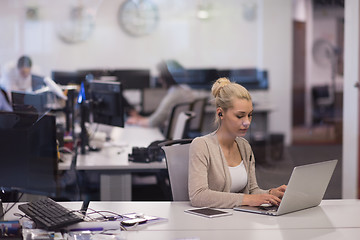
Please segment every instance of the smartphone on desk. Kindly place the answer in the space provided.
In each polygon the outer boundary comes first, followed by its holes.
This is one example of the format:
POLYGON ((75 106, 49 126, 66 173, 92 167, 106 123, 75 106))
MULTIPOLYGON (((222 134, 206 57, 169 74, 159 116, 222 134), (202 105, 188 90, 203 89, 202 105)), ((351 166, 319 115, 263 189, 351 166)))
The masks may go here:
POLYGON ((209 218, 219 217, 223 216, 227 216, 232 215, 232 213, 221 210, 210 208, 204 207, 206 208, 198 208, 185 210, 185 212, 201 216, 209 218))
POLYGON ((129 219, 121 221, 121 224, 124 226, 132 226, 136 224, 142 224, 147 222, 147 219, 143 218, 132 218, 134 219, 129 219))

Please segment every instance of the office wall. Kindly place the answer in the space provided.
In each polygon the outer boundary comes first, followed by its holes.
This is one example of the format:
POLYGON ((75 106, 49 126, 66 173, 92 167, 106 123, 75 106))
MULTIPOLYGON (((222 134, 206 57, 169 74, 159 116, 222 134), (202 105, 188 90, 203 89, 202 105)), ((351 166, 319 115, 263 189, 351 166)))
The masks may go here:
MULTIPOLYGON (((290 144, 291 134, 291 114, 290 110, 291 92, 291 1, 285 0, 235 0, 211 1, 211 18, 206 20, 200 20, 195 17, 198 1, 188 0, 152 0, 158 5, 160 13, 159 25, 153 33, 148 36, 137 38, 126 35, 119 26, 116 16, 122 0, 103 1, 97 10, 95 28, 91 36, 87 41, 76 44, 66 44, 57 37, 59 28, 64 22, 69 13, 69 6, 72 1, 14 0, 2 0, 0 10, 0 27, 3 31, 0 38, 0 66, 9 60, 14 60, 23 53, 31 55, 36 65, 40 67, 44 74, 49 74, 51 70, 73 70, 83 68, 149 68, 156 74, 155 65, 162 59, 176 59, 186 67, 198 68, 203 67, 231 68, 248 67, 266 68, 270 74, 270 89, 267 97, 274 108, 270 116, 270 130, 276 132, 282 132, 286 134, 286 142, 290 144), (39 20, 28 20, 25 16, 25 10, 26 6, 38 6, 39 20), (244 11, 255 4, 257 11, 255 20, 245 20, 244 11)), ((95 6, 98 1, 92 0, 82 1, 89 6, 95 6)))
MULTIPOLYGON (((197 1, 169 1, 161 0, 155 1, 159 7, 160 15, 159 25, 153 33, 148 36, 137 38, 127 35, 120 27, 117 20, 117 13, 123 0, 102 1, 97 11, 95 28, 92 35, 87 41, 76 44, 66 44, 57 37, 59 29, 68 16, 69 1, 58 1, 54 2, 42 1, 19 1, 3 0, 1 4, 0 13, 1 25, 7 33, 1 41, 0 64, 9 59, 13 59, 22 53, 30 54, 43 69, 44 73, 49 73, 52 69, 73 70, 80 68, 150 68, 154 71, 156 63, 163 59, 175 58, 184 65, 190 67, 252 67, 257 65, 257 27, 258 21, 246 21, 242 14, 242 4, 246 1, 227 0, 223 2, 213 1, 212 19, 200 20, 195 17, 197 1), (26 20, 24 14, 26 6, 38 6, 40 19, 36 21, 26 20)), ((82 1, 89 2, 90 7, 95 5, 93 1, 82 1)))

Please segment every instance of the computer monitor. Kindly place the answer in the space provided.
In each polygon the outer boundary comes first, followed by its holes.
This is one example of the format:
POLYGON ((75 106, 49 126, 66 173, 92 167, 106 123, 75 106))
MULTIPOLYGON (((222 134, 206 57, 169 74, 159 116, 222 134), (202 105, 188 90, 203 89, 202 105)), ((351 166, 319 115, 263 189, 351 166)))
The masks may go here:
POLYGON ((261 70, 253 68, 250 68, 246 69, 241 69, 223 70, 219 71, 219 76, 221 77, 225 77, 229 78, 232 82, 235 82, 240 84, 249 90, 264 90, 268 89, 269 84, 268 79, 268 72, 265 70, 261 70))
POLYGON ((124 111, 122 91, 122 85, 120 82, 104 81, 93 80, 89 83, 91 110, 93 122, 120 127, 124 127, 124 111))
POLYGON ((131 89, 138 89, 149 88, 150 86, 150 70, 142 69, 138 69, 134 70, 115 70, 111 72, 111 76, 116 76, 116 77, 122 84, 124 90, 131 89))
POLYGON ((71 72, 57 71, 53 71, 52 74, 52 79, 57 83, 61 85, 67 85, 71 84, 80 85, 81 83, 81 82, 85 81, 87 73, 83 72, 71 72))
POLYGON ((55 117, 50 115, 46 115, 39 118, 37 114, 9 112, 0 112, 0 151, 1 155, 0 168, 0 188, 7 190, 16 190, 21 192, 51 196, 55 196, 57 184, 57 156, 56 133, 55 117))
POLYGON ((32 81, 32 90, 35 91, 36 91, 46 86, 46 85, 44 81, 44 77, 36 75, 31 75, 32 81))
POLYGON ((12 101, 12 106, 14 111, 23 112, 30 112, 40 114, 42 114, 50 110, 48 109, 47 104, 48 93, 45 92, 36 94, 34 93, 19 92, 13 91, 12 93, 11 91, 12 101))
POLYGON ((178 84, 186 84, 190 86, 191 88, 196 89, 203 89, 210 90, 212 85, 216 80, 218 78, 218 74, 216 69, 187 69, 181 70, 172 70, 171 73, 175 80, 178 84))
POLYGON ((112 70, 108 69, 80 69, 82 70, 78 70, 77 72, 86 76, 86 75, 91 74, 94 78, 95 79, 99 79, 104 76, 113 76, 112 70))

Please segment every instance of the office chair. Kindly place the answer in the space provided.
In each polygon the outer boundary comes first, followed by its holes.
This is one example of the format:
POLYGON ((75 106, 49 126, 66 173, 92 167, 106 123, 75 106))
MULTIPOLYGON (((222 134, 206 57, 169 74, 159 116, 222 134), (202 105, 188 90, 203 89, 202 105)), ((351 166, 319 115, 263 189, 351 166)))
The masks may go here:
POLYGON ((195 117, 190 120, 189 125, 189 130, 187 133, 187 137, 191 138, 195 138, 196 137, 201 136, 201 134, 203 122, 205 111, 205 107, 207 102, 207 98, 198 98, 200 99, 196 99, 192 104, 192 112, 196 113, 195 117))
MULTIPOLYGON (((168 177, 168 173, 160 170, 154 174, 155 173, 141 173, 133 174, 132 177, 133 185, 139 187, 148 185, 152 185, 159 186, 166 197, 167 196, 169 191, 167 181, 168 177)), ((195 116, 195 113, 191 112, 180 112, 178 116, 177 117, 175 127, 174 125, 173 139, 182 139, 185 135, 187 131, 189 120, 195 116)))
POLYGON ((173 133, 172 139, 174 140, 178 139, 182 139, 185 135, 187 131, 188 127, 189 120, 194 118, 197 115, 193 112, 189 111, 185 112, 180 112, 178 116, 177 117, 176 122, 173 133))
POLYGON ((169 141, 159 144, 165 152, 166 158, 167 167, 169 175, 172 197, 173 201, 189 201, 188 188, 188 178, 189 156, 189 149, 192 139, 181 139, 169 141))
POLYGON ((174 106, 171 113, 168 123, 168 125, 165 131, 165 135, 164 133, 166 139, 173 140, 174 138, 174 134, 176 127, 176 123, 178 116, 181 112, 186 112, 191 111, 192 105, 192 103, 191 102, 187 102, 185 103, 181 103, 174 106))
POLYGON ((323 86, 316 86, 312 87, 312 93, 313 115, 313 124, 320 123, 322 123, 325 118, 332 118, 334 114, 334 96, 333 92, 330 88, 330 86, 325 85, 323 86))

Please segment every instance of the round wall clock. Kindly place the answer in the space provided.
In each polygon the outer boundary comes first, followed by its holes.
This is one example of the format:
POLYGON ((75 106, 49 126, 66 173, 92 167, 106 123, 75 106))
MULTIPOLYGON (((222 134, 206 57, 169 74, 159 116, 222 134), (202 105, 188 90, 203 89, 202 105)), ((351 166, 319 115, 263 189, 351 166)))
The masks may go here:
POLYGON ((154 31, 158 24, 159 18, 159 13, 158 8, 156 4, 149 0, 125 0, 119 9, 118 16, 118 20, 120 25, 125 32, 130 35, 136 37, 144 36, 149 34, 154 31))
POLYGON ((58 26, 58 35, 60 39, 66 43, 72 44, 82 42, 88 39, 92 34, 94 30, 95 26, 95 14, 89 9, 87 9, 82 6, 72 7, 70 11, 68 18, 64 19, 58 26))

